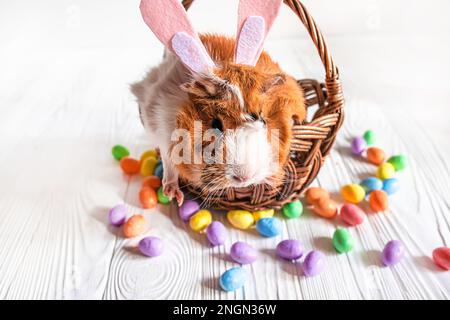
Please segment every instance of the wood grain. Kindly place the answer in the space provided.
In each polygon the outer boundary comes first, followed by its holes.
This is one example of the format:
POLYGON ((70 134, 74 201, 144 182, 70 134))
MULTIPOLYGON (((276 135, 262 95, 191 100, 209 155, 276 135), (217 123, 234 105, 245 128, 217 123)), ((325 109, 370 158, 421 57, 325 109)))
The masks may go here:
MULTIPOLYGON (((348 40, 331 38, 331 43, 343 75, 347 104, 347 118, 335 147, 315 183, 328 189, 339 202, 339 187, 374 173, 375 168, 362 159, 349 155, 349 140, 369 128, 376 130, 378 143, 388 154, 405 153, 410 160, 410 167, 399 175, 401 190, 391 198, 389 210, 381 214, 368 213, 364 224, 350 230, 357 246, 350 254, 339 255, 332 249, 331 236, 341 222, 321 219, 307 211, 299 220, 283 220, 283 235, 273 239, 262 239, 254 230, 241 231, 230 228, 228 240, 223 247, 211 248, 203 235, 193 234, 178 217, 175 205, 161 206, 153 210, 140 210, 137 197, 141 178, 123 176, 116 161, 110 155, 111 145, 118 143, 127 145, 136 156, 146 149, 146 138, 139 121, 136 105, 127 86, 159 59, 160 47, 149 52, 141 49, 99 49, 94 51, 42 52, 11 64, 1 61, 0 88, 0 177, 0 299, 448 299, 450 295, 450 277, 431 263, 430 254, 435 247, 450 245, 450 180, 447 149, 439 147, 444 142, 438 123, 421 122, 430 111, 448 118, 449 110, 440 109, 443 103, 424 106, 420 97, 415 99, 395 94, 411 88, 407 85, 394 90, 395 86, 374 76, 365 82, 364 67, 350 55, 348 40), (143 213, 151 224, 148 234, 161 237, 165 243, 165 253, 157 258, 144 258, 135 251, 137 239, 126 240, 118 229, 108 226, 106 213, 110 207, 124 201, 132 214, 143 213), (222 292, 218 286, 218 276, 227 269, 237 265, 229 260, 228 249, 237 240, 249 242, 260 250, 260 259, 246 268, 251 274, 243 289, 232 293, 222 292), (299 264, 280 261, 273 253, 278 240, 286 238, 300 239, 306 250, 319 249, 327 254, 327 269, 322 275, 314 278, 304 278, 299 264), (379 256, 384 244, 391 239, 400 239, 406 244, 407 255, 403 263, 391 268, 381 267, 379 256), (391 93, 385 100, 383 92, 391 93)), ((304 77, 321 77, 321 67, 310 46, 308 39, 285 39, 267 44, 274 56, 282 58, 282 66, 296 75, 304 77)), ((382 43, 390 40, 374 38, 369 47, 366 39, 360 39, 361 54, 369 56, 382 43)), ((221 213, 215 212, 214 218, 228 224, 221 213)))

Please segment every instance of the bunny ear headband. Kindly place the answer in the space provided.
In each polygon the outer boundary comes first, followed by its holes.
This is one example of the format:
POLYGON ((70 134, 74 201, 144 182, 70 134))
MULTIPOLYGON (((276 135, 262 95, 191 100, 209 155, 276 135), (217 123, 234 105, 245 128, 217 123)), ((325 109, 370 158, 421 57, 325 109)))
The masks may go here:
MULTIPOLYGON (((215 67, 215 64, 209 55, 189 20, 186 11, 179 0, 142 0, 140 6, 142 17, 145 22, 161 42, 177 56, 188 69, 195 74, 207 74, 211 68, 215 67)), ((264 41, 278 13, 282 0, 239 0, 238 19, 237 42, 235 56, 235 62, 239 64, 244 64, 254 66, 258 60, 261 54, 264 41)))

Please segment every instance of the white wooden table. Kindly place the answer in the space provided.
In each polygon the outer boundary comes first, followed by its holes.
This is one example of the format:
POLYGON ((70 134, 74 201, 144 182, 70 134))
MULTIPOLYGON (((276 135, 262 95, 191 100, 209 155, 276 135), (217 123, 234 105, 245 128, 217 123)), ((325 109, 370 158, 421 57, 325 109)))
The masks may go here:
MULTIPOLYGON (((446 59, 450 54, 446 44, 424 64, 428 42, 418 48, 413 41, 396 45, 400 39, 371 37, 328 38, 341 71, 347 102, 347 117, 335 147, 315 182, 337 195, 341 185, 359 180, 374 172, 375 168, 348 153, 349 140, 370 127, 376 131, 379 145, 389 154, 404 153, 409 157, 410 167, 399 175, 401 190, 390 199, 390 208, 386 213, 368 216, 363 225, 349 230, 357 242, 352 253, 339 255, 332 250, 330 237, 339 223, 318 218, 307 211, 301 218, 284 222, 282 236, 265 240, 254 232, 231 229, 226 244, 218 248, 210 248, 204 235, 194 234, 178 217, 175 205, 161 206, 154 210, 141 210, 138 203, 139 177, 125 178, 110 153, 111 146, 118 143, 128 146, 136 157, 146 149, 146 139, 138 117, 136 105, 127 85, 140 77, 146 69, 160 60, 160 46, 150 52, 139 48, 26 52, 5 56, 0 63, 0 299, 65 299, 335 299, 448 299, 450 295, 450 273, 439 270, 430 259, 433 248, 450 244, 450 201, 448 104, 450 87, 447 77, 450 65, 446 59), (119 231, 107 224, 107 209, 124 201, 132 213, 143 212, 151 223, 149 233, 165 240, 165 253, 157 258, 144 258, 135 251, 136 240, 125 240, 119 231), (251 275, 244 288, 233 293, 225 293, 219 289, 218 278, 225 270, 236 265, 226 256, 231 244, 238 240, 247 241, 261 250, 260 260, 247 267, 251 275), (298 264, 279 261, 273 254, 277 242, 286 238, 300 239, 306 250, 319 249, 327 254, 327 268, 323 274, 314 278, 304 278, 298 264), (402 239, 407 249, 407 256, 401 264, 391 268, 381 267, 379 255, 384 244, 391 239, 402 239), (416 74, 410 70, 416 65, 416 74), (431 86, 430 79, 438 81, 431 86)), ((285 69, 302 78, 323 76, 322 68, 307 38, 272 41, 267 46, 285 69)), ((215 213, 214 218, 226 222, 223 215, 215 213)))

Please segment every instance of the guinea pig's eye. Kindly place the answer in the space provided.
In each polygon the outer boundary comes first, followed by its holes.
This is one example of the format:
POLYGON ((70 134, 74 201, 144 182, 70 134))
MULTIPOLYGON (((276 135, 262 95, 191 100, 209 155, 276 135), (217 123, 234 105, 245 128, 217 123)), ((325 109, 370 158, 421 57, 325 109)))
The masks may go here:
POLYGON ((212 121, 212 128, 216 129, 220 131, 223 131, 223 126, 221 120, 217 118, 214 118, 212 121))

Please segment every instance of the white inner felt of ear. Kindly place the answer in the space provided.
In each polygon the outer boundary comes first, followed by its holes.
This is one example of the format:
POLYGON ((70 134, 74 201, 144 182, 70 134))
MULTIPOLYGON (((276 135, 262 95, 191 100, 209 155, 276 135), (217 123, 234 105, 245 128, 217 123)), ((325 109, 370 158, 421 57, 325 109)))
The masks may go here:
POLYGON ((209 69, 215 66, 214 62, 212 60, 206 51, 203 45, 191 36, 185 32, 177 32, 173 37, 171 41, 172 48, 175 53, 186 66, 192 71, 196 73, 208 73, 209 69))
POLYGON ((264 41, 265 35, 265 23, 264 19, 260 16, 251 16, 246 19, 243 25, 240 33, 237 45, 235 61, 238 64, 255 65, 258 59, 261 52, 260 49, 264 41))

